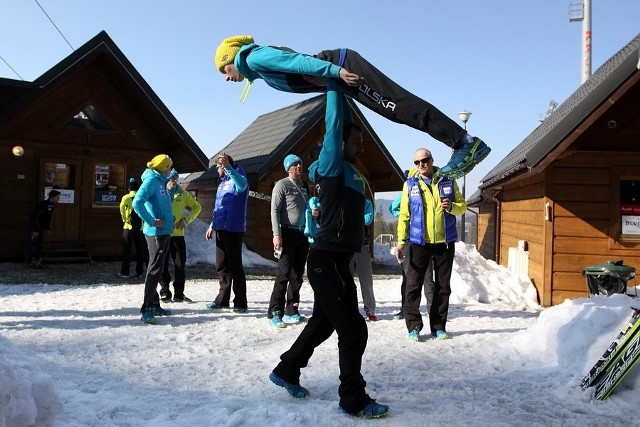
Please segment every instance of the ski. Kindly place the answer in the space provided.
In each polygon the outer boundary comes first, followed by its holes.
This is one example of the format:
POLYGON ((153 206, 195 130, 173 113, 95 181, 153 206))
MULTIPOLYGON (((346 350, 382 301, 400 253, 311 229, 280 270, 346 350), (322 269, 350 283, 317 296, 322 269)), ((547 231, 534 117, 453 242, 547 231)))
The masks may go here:
POLYGON ((590 370, 588 374, 583 377, 581 384, 582 390, 585 390, 598 382, 600 378, 611 364, 618 354, 620 350, 622 350, 630 335, 632 335, 636 329, 640 328, 640 309, 634 308, 632 306, 633 312, 631 318, 627 324, 622 329, 618 335, 607 349, 590 370))
POLYGON ((249 191, 249 196, 260 200, 270 201, 271 200, 271 196, 263 193, 253 191, 249 191))
POLYGON ((597 400, 605 400, 622 381, 640 359, 640 334, 637 329, 633 336, 629 338, 628 343, 625 349, 618 357, 596 387, 595 396, 597 400))

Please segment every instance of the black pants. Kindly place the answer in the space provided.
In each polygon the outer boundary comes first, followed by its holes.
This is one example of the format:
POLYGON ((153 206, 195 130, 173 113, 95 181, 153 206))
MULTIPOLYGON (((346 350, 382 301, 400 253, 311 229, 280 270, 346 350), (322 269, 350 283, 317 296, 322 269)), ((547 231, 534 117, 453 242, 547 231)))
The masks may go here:
POLYGON ((303 281, 303 276, 309 248, 308 239, 301 230, 282 227, 281 231, 282 253, 278 263, 278 273, 275 280, 268 310, 268 318, 272 317, 274 311, 280 311, 281 314, 292 315, 298 313, 298 307, 300 300, 300 291, 303 281))
POLYGON ((122 238, 123 248, 122 255, 121 274, 128 276, 130 272, 131 252, 132 245, 135 246, 136 258, 136 275, 141 276, 144 272, 144 265, 147 261, 148 255, 147 246, 143 232, 140 230, 133 230, 123 229, 122 238))
POLYGON ((365 83, 358 87, 353 87, 343 84, 343 91, 351 97, 366 107, 392 121, 406 125, 428 134, 435 139, 453 148, 466 133, 464 129, 430 103, 412 94, 389 78, 361 56, 356 51, 348 50, 343 64, 340 64, 340 49, 326 50, 319 53, 315 57, 331 62, 365 78, 365 83))
POLYGON ((33 230, 27 229, 27 238, 25 258, 25 262, 28 263, 35 260, 38 261, 41 259, 42 250, 45 234, 45 232, 39 232, 35 239, 32 235, 33 230))
POLYGON ((348 265, 353 254, 321 251, 310 249, 307 263, 307 273, 310 284, 314 292, 314 306, 312 316, 299 336, 289 350, 281 355, 281 361, 274 370, 277 375, 290 383, 299 384, 301 368, 306 367, 316 347, 326 340, 336 331, 338 336, 340 378, 339 394, 341 407, 349 413, 357 413, 371 400, 365 390, 366 383, 361 374, 361 365, 368 338, 368 332, 366 322, 359 312, 356 287, 348 265))
MULTIPOLYGON (((424 293, 427 305, 427 310, 430 310, 433 301, 434 287, 433 260, 432 257, 429 261, 423 284, 424 288, 424 293)), ((406 283, 407 279, 406 272, 408 268, 410 257, 410 251, 411 245, 409 245, 407 254, 405 255, 405 259, 401 265, 402 269, 401 296, 401 308, 404 304, 405 300, 406 283)))
POLYGON ((165 259, 163 270, 160 282, 161 288, 160 295, 171 295, 170 287, 171 277, 169 269, 169 257, 173 261, 174 267, 174 279, 173 283, 174 289, 174 297, 180 298, 184 298, 185 278, 186 250, 186 245, 184 236, 173 236, 170 238, 169 249, 169 255, 165 259))
POLYGON ((448 244, 441 244, 411 245, 409 265, 407 271, 407 279, 403 309, 407 330, 411 331, 418 325, 423 325, 422 317, 419 309, 421 297, 422 287, 429 262, 432 261, 435 275, 433 294, 433 300, 429 311, 430 327, 432 334, 439 330, 446 330, 446 326, 449 304, 449 299, 451 292, 450 281, 455 253, 455 243, 448 244))
POLYGON ((165 235, 161 236, 145 236, 149 252, 149 262, 145 278, 144 301, 141 312, 146 308, 151 307, 160 307, 160 300, 157 290, 157 286, 161 278, 163 268, 165 259, 168 254, 170 235, 165 235))
POLYGON ((229 306, 231 293, 232 288, 234 293, 234 307, 247 308, 246 283, 246 277, 242 262, 242 243, 243 233, 239 232, 220 231, 216 231, 216 265, 220 287, 219 292, 214 301, 217 305, 229 306))

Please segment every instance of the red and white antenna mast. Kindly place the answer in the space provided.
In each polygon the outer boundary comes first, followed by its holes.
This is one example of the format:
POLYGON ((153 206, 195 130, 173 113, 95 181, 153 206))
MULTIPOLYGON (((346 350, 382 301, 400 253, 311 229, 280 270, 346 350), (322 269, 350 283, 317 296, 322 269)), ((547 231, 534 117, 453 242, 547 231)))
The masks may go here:
POLYGON ((581 79, 581 83, 584 83, 591 75, 591 44, 592 40, 591 21, 591 0, 571 0, 569 7, 569 21, 572 22, 582 21, 582 56, 581 79))

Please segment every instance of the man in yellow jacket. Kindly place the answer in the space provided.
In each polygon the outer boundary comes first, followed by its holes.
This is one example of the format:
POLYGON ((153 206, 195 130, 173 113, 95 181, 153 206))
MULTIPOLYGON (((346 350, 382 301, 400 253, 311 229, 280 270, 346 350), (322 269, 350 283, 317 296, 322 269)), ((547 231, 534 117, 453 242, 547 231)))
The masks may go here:
POLYGON ((122 238, 123 246, 121 270, 118 276, 123 277, 130 277, 131 248, 134 244, 136 253, 136 277, 143 277, 145 265, 148 261, 148 255, 147 244, 142 229, 142 221, 133 208, 132 203, 136 193, 140 185, 135 178, 130 178, 129 183, 130 192, 122 197, 120 205, 120 211, 123 224, 123 229, 122 238))
MULTIPOLYGON (((201 206, 197 200, 188 192, 183 190, 178 184, 179 175, 175 168, 169 175, 169 180, 167 183, 167 188, 171 196, 174 225, 173 231, 171 235, 169 247, 171 258, 174 264, 174 287, 173 302, 192 302, 192 300, 184 295, 186 258, 185 227, 198 217, 201 210, 201 206)), ((169 271, 169 257, 166 257, 161 280, 160 281, 161 288, 160 295, 161 301, 171 302, 172 296, 169 286, 171 279, 169 271)))
POLYGON ((401 260, 406 254, 405 245, 410 244, 408 268, 406 274, 407 280, 404 298, 403 311, 408 332, 408 340, 416 342, 420 340, 419 334, 423 327, 422 317, 419 310, 423 281, 431 259, 436 277, 433 293, 433 299, 429 312, 431 335, 437 339, 449 339, 446 327, 449 299, 451 292, 450 281, 455 253, 455 243, 458 239, 456 227, 456 216, 464 213, 468 207, 456 183, 448 178, 437 176, 431 153, 426 148, 420 148, 414 154, 413 160, 416 167, 409 174, 402 191, 398 221, 398 238, 397 255, 401 260))

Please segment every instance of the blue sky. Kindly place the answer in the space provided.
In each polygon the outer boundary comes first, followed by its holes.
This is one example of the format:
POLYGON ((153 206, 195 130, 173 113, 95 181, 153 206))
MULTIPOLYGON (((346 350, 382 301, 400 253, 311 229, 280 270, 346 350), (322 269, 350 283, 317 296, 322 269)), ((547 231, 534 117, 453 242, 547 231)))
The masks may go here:
MULTIPOLYGON (((241 2, 112 0, 108 1, 38 0, 74 49, 79 47, 102 30, 106 31, 209 158, 245 129, 257 116, 301 101, 308 96, 277 92, 258 80, 244 105, 238 101, 243 84, 227 83, 211 64, 216 44, 229 35, 252 34, 259 44, 286 45, 300 52, 313 54, 325 49, 348 47, 358 51, 394 80, 457 120, 457 112, 467 110, 473 113, 467 125, 469 132, 484 139, 493 149, 492 154, 467 177, 467 197, 473 193, 484 176, 537 126, 551 99, 562 103, 581 84, 581 24, 568 20, 569 0, 466 0, 448 1, 416 0, 392 1, 370 0, 307 2, 297 0, 247 1, 241 2)), ((31 82, 73 52, 34 0, 4 0, 0 23, 0 55, 23 79, 31 82)), ((640 2, 636 0, 592 0, 592 72, 639 33, 640 2)), ((409 168, 414 150, 423 146, 431 150, 438 165, 444 165, 450 157, 450 148, 417 131, 388 121, 362 108, 374 129, 402 168, 409 168)), ((0 60, 0 77, 20 79, 6 64, 0 60)))

